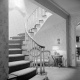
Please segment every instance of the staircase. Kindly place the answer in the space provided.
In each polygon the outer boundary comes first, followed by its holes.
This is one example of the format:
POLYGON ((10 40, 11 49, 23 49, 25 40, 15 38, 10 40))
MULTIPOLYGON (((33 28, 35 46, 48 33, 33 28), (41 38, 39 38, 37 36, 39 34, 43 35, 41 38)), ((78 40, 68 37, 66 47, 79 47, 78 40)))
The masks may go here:
POLYGON ((16 36, 12 37, 11 38, 9 41, 9 65, 8 63, 9 69, 9 75, 8 80, 27 80, 35 76, 38 72, 38 60, 39 58, 40 69, 39 73, 41 74, 45 72, 44 63, 44 49, 45 47, 38 44, 27 34, 27 32, 23 33, 22 33, 16 36))
POLYGON ((25 26, 26 29, 29 35, 32 37, 39 31, 46 21, 52 14, 49 12, 40 7, 37 7, 30 16, 26 19, 25 26))
POLYGON ((27 55, 22 54, 23 50, 22 49, 23 41, 25 37, 22 35, 17 35, 19 36, 11 37, 11 40, 9 40, 9 65, 8 63, 9 67, 9 76, 8 80, 14 80, 12 79, 19 80, 27 80, 35 76, 36 74, 36 68, 34 67, 30 67, 31 61, 27 60, 25 60, 25 56, 27 55))
POLYGON ((11 38, 9 41, 9 65, 8 63, 9 67, 9 75, 8 80, 28 80, 33 77, 38 73, 38 67, 40 68, 40 72, 39 70, 40 74, 41 74, 45 73, 45 69, 44 64, 45 63, 44 56, 45 47, 40 45, 33 40, 33 36, 37 33, 44 24, 46 21, 52 14, 43 9, 39 7, 37 8, 33 11, 33 12, 28 18, 25 23, 25 33, 21 33, 16 36, 12 37, 11 38), (39 67, 38 65, 39 63, 39 67))

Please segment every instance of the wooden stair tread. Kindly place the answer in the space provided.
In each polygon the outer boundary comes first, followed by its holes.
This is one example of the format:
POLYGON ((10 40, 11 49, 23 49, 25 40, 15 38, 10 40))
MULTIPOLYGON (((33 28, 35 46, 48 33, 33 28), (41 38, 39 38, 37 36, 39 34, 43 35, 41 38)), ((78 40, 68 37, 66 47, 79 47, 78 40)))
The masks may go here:
POLYGON ((24 54, 10 54, 9 57, 13 57, 24 56, 24 54))
POLYGON ((27 74, 37 69, 35 68, 28 68, 24 69, 17 71, 10 73, 15 75, 18 76, 19 76, 27 74))
POLYGON ((9 62, 8 66, 9 64, 9 67, 20 65, 28 63, 30 63, 30 61, 20 60, 22 61, 19 61, 9 62))

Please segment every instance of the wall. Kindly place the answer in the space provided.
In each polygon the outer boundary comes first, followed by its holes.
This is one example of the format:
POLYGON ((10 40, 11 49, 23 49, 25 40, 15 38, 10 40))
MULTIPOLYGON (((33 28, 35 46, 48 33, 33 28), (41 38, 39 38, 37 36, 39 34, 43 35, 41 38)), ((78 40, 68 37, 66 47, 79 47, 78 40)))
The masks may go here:
MULTIPOLYGON (((57 5, 53 2, 51 2, 48 0, 30 0, 32 1, 38 5, 42 6, 43 7, 49 11, 54 14, 55 13, 64 18, 65 20, 66 18, 66 24, 65 22, 66 26, 66 44, 67 42, 66 46, 67 52, 66 50, 67 55, 65 55, 66 57, 65 56, 66 61, 65 59, 65 65, 68 66, 70 61, 69 53, 70 53, 71 55, 72 51, 71 53, 70 52, 69 49, 70 51, 69 44, 69 38, 68 38, 70 34, 68 34, 69 30, 68 29, 69 25, 69 21, 68 17, 69 15, 66 11, 62 9, 57 5), (67 59, 66 60, 66 58, 67 58, 67 59)), ((55 21, 56 21, 56 20, 55 19, 55 21)))
POLYGON ((58 52, 63 55, 64 55, 65 59, 66 57, 66 20, 54 13, 44 24, 42 28, 40 30, 35 36, 34 38, 36 41, 37 42, 41 45, 44 45, 46 48, 47 49, 51 51, 52 51, 52 47, 55 46, 59 46, 59 48, 58 52), (58 44, 57 39, 60 39, 60 44, 58 44))
POLYGON ((72 15, 70 16, 68 22, 69 20, 69 26, 68 27, 69 33, 68 37, 69 39, 68 44, 69 44, 68 48, 69 52, 68 54, 70 58, 71 59, 67 62, 70 62, 70 66, 71 66, 75 67, 76 65, 76 53, 75 55, 76 49, 76 27, 80 21, 80 16, 78 15, 72 15))
POLYGON ((0 80, 7 80, 8 74, 8 0, 0 0, 0 80))
POLYGON ((12 1, 14 0, 9 0, 9 9, 10 7, 9 12, 9 37, 14 36, 15 36, 19 33, 23 33, 25 30, 24 25, 25 27, 25 20, 26 22, 25 17, 26 15, 26 20, 36 8, 37 6, 28 0, 16 0, 12 1), (15 8, 16 5, 19 9, 19 10, 15 8))
MULTIPOLYGON (((76 27, 76 36, 80 36, 80 25, 79 25, 77 26, 76 27)), ((80 42, 78 42, 76 43, 77 47, 80 47, 80 42)))
POLYGON ((19 33, 21 33, 25 31, 24 28, 25 30, 24 25, 25 19, 24 18, 20 13, 20 12, 16 10, 11 10, 13 11, 9 11, 9 37, 14 36, 15 36, 19 33))
POLYGON ((76 35, 79 36, 80 36, 80 25, 76 26, 76 35))

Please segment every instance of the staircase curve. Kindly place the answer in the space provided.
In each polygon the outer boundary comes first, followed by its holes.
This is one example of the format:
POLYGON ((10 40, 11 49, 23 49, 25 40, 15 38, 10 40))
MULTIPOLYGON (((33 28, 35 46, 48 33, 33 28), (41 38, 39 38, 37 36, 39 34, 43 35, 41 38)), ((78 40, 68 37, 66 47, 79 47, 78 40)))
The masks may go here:
POLYGON ((35 34, 39 31, 46 21, 52 14, 44 9, 40 7, 37 7, 27 19, 26 17, 25 27, 27 31, 31 37, 35 36, 35 34))
POLYGON ((51 14, 46 11, 43 9, 39 7, 38 8, 37 7, 35 11, 33 11, 33 12, 29 17, 27 20, 27 27, 25 23, 25 33, 21 33, 16 36, 11 37, 9 41, 9 65, 8 63, 9 69, 9 75, 8 80, 18 79, 17 80, 29 79, 33 77, 37 74, 39 73, 41 74, 45 73, 45 64, 43 63, 48 62, 48 58, 47 60, 46 58, 47 61, 45 61, 44 56, 45 58, 44 52, 46 52, 45 50, 45 46, 40 45, 33 39, 33 35, 32 34, 36 35, 35 34, 37 33, 44 23, 48 18, 51 14), (38 71, 38 69, 39 67, 40 68, 39 70, 41 71, 38 71), (40 66, 40 67, 38 66, 39 64, 40 66), (29 21, 32 20, 31 22, 29 21))

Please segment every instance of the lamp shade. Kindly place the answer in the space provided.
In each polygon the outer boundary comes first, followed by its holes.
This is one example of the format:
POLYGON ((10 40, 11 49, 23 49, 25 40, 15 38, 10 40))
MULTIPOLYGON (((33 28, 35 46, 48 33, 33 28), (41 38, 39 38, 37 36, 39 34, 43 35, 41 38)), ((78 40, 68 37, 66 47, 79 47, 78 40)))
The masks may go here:
POLYGON ((59 50, 59 46, 54 46, 53 45, 52 50, 59 50))

